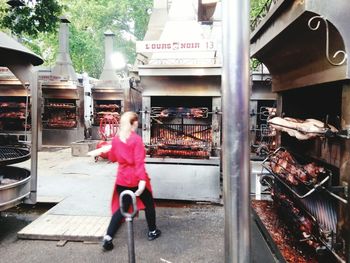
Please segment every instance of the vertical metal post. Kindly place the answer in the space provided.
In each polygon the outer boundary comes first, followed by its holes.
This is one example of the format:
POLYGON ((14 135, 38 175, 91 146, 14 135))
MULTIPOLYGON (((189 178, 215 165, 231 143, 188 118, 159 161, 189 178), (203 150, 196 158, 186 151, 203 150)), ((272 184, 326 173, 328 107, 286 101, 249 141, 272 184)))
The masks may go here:
POLYGON ((39 108, 38 101, 38 72, 32 71, 32 74, 30 82, 31 98, 31 184, 29 202, 33 204, 37 203, 37 182, 38 160, 38 128, 39 130, 38 123, 38 106, 39 108))
POLYGON ((250 182, 249 129, 249 9, 250 1, 236 0, 222 0, 223 27, 223 72, 222 76, 223 122, 223 159, 224 200, 225 218, 225 262, 229 263, 244 262, 250 262, 250 210, 249 187, 250 182))
POLYGON ((124 216, 128 226, 128 249, 129 263, 134 263, 136 262, 135 257, 134 236, 133 225, 133 217, 136 215, 137 211, 136 197, 134 193, 130 190, 124 190, 120 195, 119 199, 120 209, 122 216, 124 216), (125 195, 129 195, 132 201, 132 212, 128 214, 128 211, 125 211, 123 205, 123 199, 125 195))
POLYGON ((136 262, 135 257, 135 253, 134 238, 133 221, 133 219, 131 218, 126 218, 127 225, 128 231, 128 251, 129 263, 134 263, 136 262))

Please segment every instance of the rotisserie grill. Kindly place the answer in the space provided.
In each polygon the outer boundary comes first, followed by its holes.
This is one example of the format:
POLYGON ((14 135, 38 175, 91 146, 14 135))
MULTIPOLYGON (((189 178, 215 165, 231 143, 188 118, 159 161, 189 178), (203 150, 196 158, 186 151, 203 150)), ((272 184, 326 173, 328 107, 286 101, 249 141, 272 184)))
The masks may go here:
MULTIPOLYGON (((179 105, 180 98, 164 99, 160 101, 161 98, 154 98, 154 108, 152 105, 150 114, 151 124, 151 135, 150 144, 148 145, 148 154, 152 157, 192 158, 197 159, 208 159, 212 154, 212 131, 211 116, 212 112, 209 111, 211 104, 209 100, 205 103, 207 103, 206 107, 200 107, 188 104, 191 99, 182 99, 182 102, 188 105, 179 105), (168 108, 164 103, 168 103, 175 104, 175 106, 169 104, 168 108), (164 106, 156 106, 160 104, 164 106)), ((195 104, 198 102, 191 102, 195 104)))
POLYGON ((165 156, 179 158, 183 157, 188 158, 209 158, 211 151, 212 134, 211 132, 211 124, 184 124, 184 120, 208 119, 208 108, 187 108, 181 107, 175 108, 153 107, 151 110, 152 128, 151 137, 151 143, 149 146, 149 154, 154 157, 165 156), (177 119, 181 122, 178 124, 174 124, 175 120, 173 119, 177 119))
POLYGON ((44 145, 70 145, 70 143, 84 139, 83 105, 84 102, 83 97, 83 91, 82 87, 70 82, 54 83, 56 82, 44 82, 42 89, 43 97, 42 119, 43 135, 42 141, 44 145))
POLYGON ((220 197, 220 165, 221 129, 221 111, 220 76, 207 76, 203 77, 193 76, 173 76, 142 76, 141 82, 144 89, 142 96, 142 136, 147 150, 146 167, 156 188, 155 197, 163 199, 192 200, 199 200, 218 201, 220 197), (165 190, 171 186, 171 191, 165 190), (195 185, 203 186, 199 188, 195 185))
MULTIPOLYGON (((5 117, 20 117, 15 127, 11 126, 6 128, 11 130, 1 130, 0 139, 0 147, 1 151, 0 164, 0 212, 23 202, 34 204, 37 202, 36 194, 37 192, 37 179, 38 135, 38 114, 38 80, 37 73, 33 67, 43 63, 42 59, 23 46, 14 39, 1 32, 0 43, 0 51, 1 57, 0 66, 8 68, 0 68, 0 98, 1 107, 0 112, 5 113, 5 117), (30 171, 22 168, 6 165, 27 160, 30 158, 30 171), (28 132, 28 128, 29 119, 32 131, 28 132)), ((2 119, 6 123, 7 119, 2 119)))
POLYGON ((47 99, 45 105, 43 121, 43 127, 46 128, 64 128, 62 129, 76 128, 77 124, 77 108, 74 101, 68 100, 59 100, 47 99))
POLYGON ((69 52, 69 20, 62 16, 59 31, 59 51, 57 55, 56 62, 49 76, 41 76, 42 81, 42 144, 47 145, 69 145, 74 142, 83 140, 85 128, 84 117, 84 88, 78 81, 77 76, 73 67, 69 52))
POLYGON ((100 126, 101 120, 103 120, 107 115, 111 115, 117 119, 119 121, 121 108, 120 101, 116 100, 94 100, 94 104, 93 125, 96 126, 100 126))
MULTIPOLYGON (((31 107, 30 102, 31 98, 29 89, 27 90, 13 74, 6 68, 0 68, 0 130, 2 133, 11 134, 23 135, 27 132, 24 131, 30 131, 31 115, 31 107)), ((22 135, 21 139, 25 139, 22 135)))
POLYGON ((219 201, 221 192, 220 185, 221 112, 221 84, 222 64, 221 33, 221 17, 209 26, 198 22, 198 9, 192 7, 198 5, 197 1, 169 1, 168 5, 161 5, 155 4, 147 30, 144 41, 137 42, 137 75, 135 79, 142 89, 142 108, 140 112, 142 120, 142 138, 148 150, 148 154, 146 158, 146 167, 151 177, 155 198, 183 200, 219 201), (174 49, 156 48, 166 46, 170 39, 174 42, 174 49), (194 48, 194 39, 200 43, 213 43, 206 46, 199 44, 194 48), (185 15, 182 10, 187 10, 185 15))
POLYGON ((100 130, 112 130, 117 128, 112 125, 103 123, 105 120, 113 117, 113 123, 119 123, 119 119, 122 112, 130 110, 129 99, 127 96, 129 89, 129 80, 127 82, 117 75, 115 67, 112 62, 111 58, 114 49, 113 44, 115 34, 109 30, 104 33, 105 37, 105 60, 103 70, 98 81, 97 80, 92 90, 93 105, 91 117, 92 125, 92 139, 102 139, 104 140, 108 138, 113 137, 113 133, 105 134, 100 130))
POLYGON ((251 156, 251 160, 263 160, 270 151, 274 151, 276 148, 276 142, 275 138, 276 134, 274 128, 268 125, 268 120, 276 116, 276 94, 271 92, 271 76, 264 65, 261 65, 251 72, 251 78, 252 82, 250 100, 250 138, 251 156))
MULTIPOLYGON (((294 207, 301 211, 303 215, 313 219, 311 251, 317 255, 319 262, 350 262, 350 213, 348 188, 350 181, 350 91, 349 76, 350 68, 346 52, 350 45, 347 11, 350 7, 349 1, 339 0, 331 9, 326 2, 313 0, 293 1, 275 1, 264 21, 251 33, 251 55, 266 65, 272 75, 272 91, 278 93, 276 119, 269 121, 277 131, 277 143, 280 148, 265 160, 264 167, 270 171, 272 175, 263 177, 263 181, 270 181, 274 200, 277 206, 292 217, 294 207), (293 203, 289 207, 285 203, 293 203)), ((302 236, 304 231, 299 228, 291 232, 296 236, 302 236)), ((308 235, 301 242, 306 242, 308 235)), ((288 224, 288 218, 284 221, 288 224)))

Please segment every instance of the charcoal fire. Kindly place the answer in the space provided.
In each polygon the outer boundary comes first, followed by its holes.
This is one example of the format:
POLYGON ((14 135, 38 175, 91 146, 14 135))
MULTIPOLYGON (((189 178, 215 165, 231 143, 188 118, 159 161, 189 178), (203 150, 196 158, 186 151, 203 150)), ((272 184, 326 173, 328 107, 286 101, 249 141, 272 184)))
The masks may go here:
POLYGON ((48 129, 52 128, 56 129, 63 128, 61 129, 77 128, 77 116, 76 107, 74 102, 70 102, 70 100, 61 101, 53 100, 47 100, 47 104, 45 106, 45 111, 43 119, 44 127, 48 129))
POLYGON ((93 125, 95 126, 99 126, 102 120, 107 116, 112 116, 116 118, 118 120, 120 116, 120 112, 121 108, 120 104, 117 103, 121 101, 119 101, 109 100, 111 101, 105 100, 95 100, 94 102, 94 106, 93 125))
POLYGON ((6 68, 0 68, 0 111, 0 130, 7 133, 12 134, 18 134, 26 130, 30 130, 31 113, 30 96, 30 91, 26 89, 14 75, 6 68))
POLYGON ((263 162, 263 166, 271 172, 274 177, 271 190, 271 195, 278 210, 285 221, 293 230, 294 235, 303 243, 314 249, 313 252, 319 251, 323 248, 333 252, 340 262, 342 258, 336 254, 340 246, 336 243, 335 238, 337 231, 337 209, 339 201, 346 202, 341 196, 334 193, 327 189, 325 182, 331 183, 332 171, 315 161, 306 160, 281 147, 269 155, 263 162))
POLYGON ((165 156, 177 158, 191 158, 208 159, 211 153, 212 131, 211 126, 207 124, 174 124, 172 119, 180 119, 184 118, 195 121, 197 119, 208 118, 208 108, 196 108, 174 107, 167 108, 155 107, 152 110, 152 121, 153 119, 151 138, 151 144, 148 153, 154 157, 160 157, 165 156))

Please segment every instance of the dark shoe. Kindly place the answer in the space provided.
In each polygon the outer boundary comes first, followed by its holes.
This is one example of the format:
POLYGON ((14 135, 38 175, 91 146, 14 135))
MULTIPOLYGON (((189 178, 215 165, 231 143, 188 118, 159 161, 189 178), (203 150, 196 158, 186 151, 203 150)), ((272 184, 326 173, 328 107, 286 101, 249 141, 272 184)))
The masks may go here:
POLYGON ((107 240, 103 240, 102 247, 104 251, 109 251, 113 249, 114 247, 112 240, 108 241, 107 240))
POLYGON ((157 229, 153 231, 149 231, 148 234, 148 240, 151 241, 157 238, 161 235, 161 231, 158 229, 157 229))

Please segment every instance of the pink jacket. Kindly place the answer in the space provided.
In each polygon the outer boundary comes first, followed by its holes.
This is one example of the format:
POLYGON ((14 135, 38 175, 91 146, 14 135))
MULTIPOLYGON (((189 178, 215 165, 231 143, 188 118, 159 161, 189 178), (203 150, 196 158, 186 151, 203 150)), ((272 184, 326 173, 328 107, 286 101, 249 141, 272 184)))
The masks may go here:
POLYGON ((145 161, 145 150, 143 142, 141 137, 134 132, 132 132, 130 136, 125 143, 120 140, 117 136, 113 138, 111 151, 109 153, 109 160, 113 162, 118 162, 117 181, 115 182, 119 185, 129 187, 137 187, 140 180, 145 180, 149 179, 146 173, 144 159, 145 161))
MULTIPOLYGON (((119 196, 116 190, 116 185, 119 185, 129 187, 137 187, 140 180, 146 180, 146 187, 151 193, 152 190, 149 177, 145 169, 145 150, 143 142, 141 137, 134 132, 133 131, 127 140, 126 143, 122 142, 117 136, 113 138, 112 143, 112 147, 109 153, 109 160, 113 162, 118 162, 119 166, 118 167, 117 176, 113 193, 111 207, 113 214, 119 207, 119 196)), ((144 205, 141 200, 137 197, 137 205, 138 209, 144 209, 144 205)))

